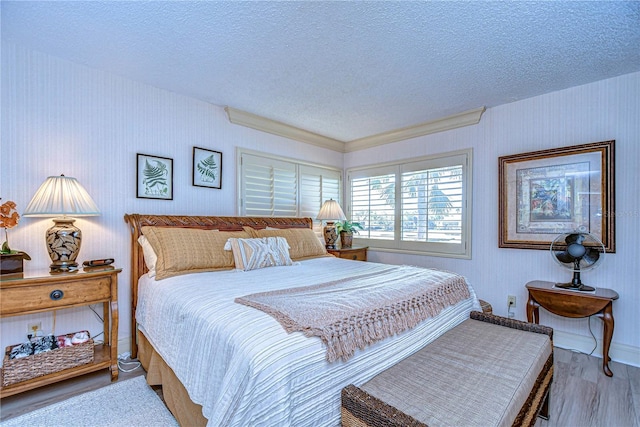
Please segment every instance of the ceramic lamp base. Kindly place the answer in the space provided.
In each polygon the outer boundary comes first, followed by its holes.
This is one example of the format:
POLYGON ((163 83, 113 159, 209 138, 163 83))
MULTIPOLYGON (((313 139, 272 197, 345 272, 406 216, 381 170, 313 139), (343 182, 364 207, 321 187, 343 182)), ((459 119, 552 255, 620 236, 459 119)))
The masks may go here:
POLYGON ((327 223, 323 230, 324 232, 325 245, 327 249, 336 249, 335 245, 337 241, 338 237, 337 233, 336 228, 333 222, 327 222, 327 223))
POLYGON ((76 221, 72 218, 63 217, 54 219, 54 225, 46 231, 46 242, 49 255, 52 261, 50 268, 52 273, 70 272, 78 270, 78 264, 76 260, 80 250, 82 237, 81 231, 72 224, 76 221))

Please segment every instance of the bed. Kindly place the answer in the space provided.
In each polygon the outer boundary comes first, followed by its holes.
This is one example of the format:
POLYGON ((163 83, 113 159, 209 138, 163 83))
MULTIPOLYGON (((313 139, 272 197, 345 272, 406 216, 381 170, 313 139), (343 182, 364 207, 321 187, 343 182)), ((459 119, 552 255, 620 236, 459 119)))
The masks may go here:
POLYGON ((287 332, 280 319, 256 307, 263 303, 248 300, 285 292, 285 305, 306 297, 287 293, 309 288, 315 293, 324 293, 326 285, 364 279, 364 285, 374 287, 377 275, 388 274, 392 267, 381 264, 345 260, 328 255, 322 246, 305 239, 312 234, 312 219, 305 218, 178 216, 127 214, 125 220, 131 228, 132 356, 143 362, 149 385, 161 385, 166 404, 181 425, 242 426, 332 426, 340 424, 340 390, 348 384, 360 384, 412 354, 469 317, 469 312, 481 308, 473 289, 464 279, 466 298, 459 298, 403 331, 379 337, 366 345, 330 358, 325 337, 307 336, 307 331, 287 332), (211 259, 197 266, 198 248, 211 247, 211 241, 189 241, 189 245, 195 249, 185 256, 187 267, 181 270, 173 260, 188 251, 176 249, 175 241, 156 237, 172 234, 201 235, 206 231, 207 238, 220 242, 233 235, 233 242, 247 242, 268 236, 286 236, 291 262, 268 268, 247 268, 248 263, 226 251, 223 256, 232 256, 231 269, 227 260, 211 267, 211 259), (140 236, 147 236, 157 250, 154 269, 148 270, 140 236), (239 271, 239 264, 247 271, 239 271))

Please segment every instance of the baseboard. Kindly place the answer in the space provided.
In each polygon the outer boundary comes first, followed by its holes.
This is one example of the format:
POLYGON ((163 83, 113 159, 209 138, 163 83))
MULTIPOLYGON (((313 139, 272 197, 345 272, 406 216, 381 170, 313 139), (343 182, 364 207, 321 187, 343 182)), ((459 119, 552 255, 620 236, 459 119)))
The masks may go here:
MULTIPOLYGON (((597 341, 596 347, 592 354, 597 357, 602 358, 602 340, 598 339, 595 343, 593 337, 579 335, 561 331, 554 330, 554 345, 563 349, 576 350, 585 353, 590 353, 593 349, 597 341)), ((640 367, 640 348, 624 344, 618 344, 614 342, 610 345, 609 356, 613 361, 637 367, 640 367)))

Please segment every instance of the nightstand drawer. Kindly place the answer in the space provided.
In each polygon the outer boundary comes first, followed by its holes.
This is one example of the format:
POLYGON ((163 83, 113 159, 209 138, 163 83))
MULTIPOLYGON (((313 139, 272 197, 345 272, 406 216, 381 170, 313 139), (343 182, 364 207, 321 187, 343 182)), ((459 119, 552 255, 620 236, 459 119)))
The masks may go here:
POLYGON ((367 261, 367 253, 368 247, 354 247, 352 248, 328 249, 328 253, 340 258, 352 260, 363 261, 367 261))
POLYGON ((341 252, 339 255, 340 258, 349 259, 353 260, 366 261, 366 257, 367 253, 366 249, 359 249, 361 250, 356 250, 345 252, 341 252))
POLYGON ((76 305, 81 305, 108 300, 111 296, 111 281, 109 277, 98 277, 90 279, 85 278, 81 281, 73 280, 56 283, 6 287, 2 289, 0 297, 0 311, 2 316, 17 314, 23 314, 36 311, 68 307, 76 305))

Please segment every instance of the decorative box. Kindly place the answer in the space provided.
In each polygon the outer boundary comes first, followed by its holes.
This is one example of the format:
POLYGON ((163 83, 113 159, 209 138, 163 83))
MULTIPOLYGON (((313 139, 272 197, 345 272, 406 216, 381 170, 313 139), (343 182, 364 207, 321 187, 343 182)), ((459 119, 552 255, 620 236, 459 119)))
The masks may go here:
POLYGON ((40 353, 34 354, 24 357, 11 359, 10 355, 14 347, 25 346, 24 344, 11 345, 6 348, 2 370, 2 386, 7 386, 35 378, 93 362, 94 356, 94 341, 90 338, 88 330, 59 336, 55 338, 56 344, 58 348, 40 353), (72 339, 78 334, 86 334, 87 340, 81 343, 75 344, 70 344, 72 339))

